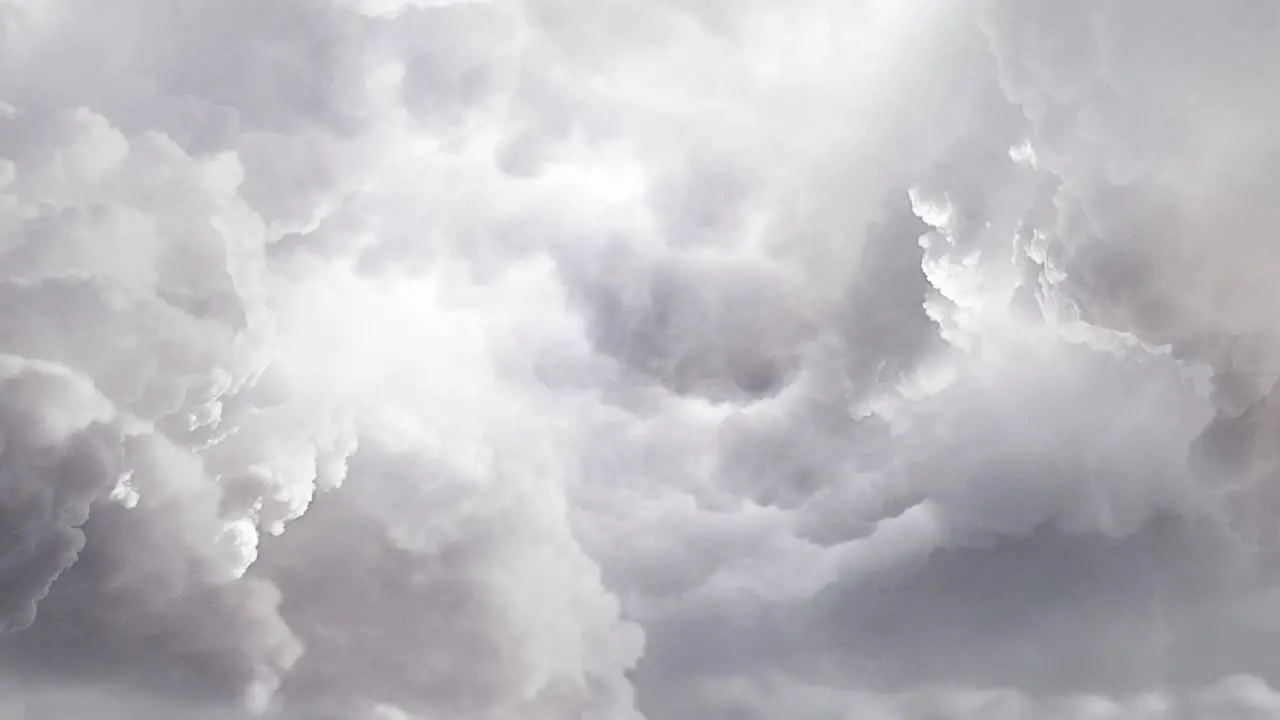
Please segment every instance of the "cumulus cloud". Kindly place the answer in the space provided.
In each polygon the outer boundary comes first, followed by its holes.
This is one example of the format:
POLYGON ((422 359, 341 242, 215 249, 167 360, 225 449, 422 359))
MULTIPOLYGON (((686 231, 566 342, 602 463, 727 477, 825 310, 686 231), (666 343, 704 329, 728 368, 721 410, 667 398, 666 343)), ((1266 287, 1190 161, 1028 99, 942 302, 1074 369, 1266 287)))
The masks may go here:
POLYGON ((864 2, 297 0, 0 1, 0 716, 19 718, 275 718, 291 720, 826 718, 1280 718, 1277 604, 1280 343, 1272 303, 1276 8, 1267 2, 864 2))

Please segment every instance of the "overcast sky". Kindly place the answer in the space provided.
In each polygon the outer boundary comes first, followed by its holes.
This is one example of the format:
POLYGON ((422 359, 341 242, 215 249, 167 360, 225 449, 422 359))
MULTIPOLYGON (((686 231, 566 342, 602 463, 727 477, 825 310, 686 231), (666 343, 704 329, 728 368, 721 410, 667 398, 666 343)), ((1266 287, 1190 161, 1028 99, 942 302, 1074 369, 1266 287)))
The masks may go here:
POLYGON ((1259 0, 0 0, 0 720, 1216 720, 1280 718, 1280 241, 1280 2, 1259 0))

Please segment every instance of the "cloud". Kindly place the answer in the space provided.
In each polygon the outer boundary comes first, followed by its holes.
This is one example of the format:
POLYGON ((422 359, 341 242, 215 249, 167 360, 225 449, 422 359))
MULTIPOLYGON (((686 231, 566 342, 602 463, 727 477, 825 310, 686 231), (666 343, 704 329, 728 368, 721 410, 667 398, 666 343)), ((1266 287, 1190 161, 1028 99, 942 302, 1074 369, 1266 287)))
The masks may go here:
POLYGON ((464 2, 345 0, 122 2, 0 0, 0 704, 6 717, 418 720, 429 718, 1196 718, 1277 716, 1275 510, 1277 335, 1270 316, 1274 8, 1264 3, 879 2, 464 2))
POLYGON ((772 714, 788 713, 793 718, 848 718, 956 720, 972 718, 995 718, 1013 720, 1048 718, 1067 720, 1164 720, 1174 718, 1271 718, 1277 710, 1275 693, 1264 683, 1251 676, 1232 676, 1212 685, 1178 693, 1147 693, 1123 697, 1080 694, 1037 699, 1006 688, 978 689, 958 687, 940 687, 894 695, 881 695, 841 692, 828 687, 796 684, 777 679, 756 687, 722 687, 717 690, 747 712, 762 709, 772 714))

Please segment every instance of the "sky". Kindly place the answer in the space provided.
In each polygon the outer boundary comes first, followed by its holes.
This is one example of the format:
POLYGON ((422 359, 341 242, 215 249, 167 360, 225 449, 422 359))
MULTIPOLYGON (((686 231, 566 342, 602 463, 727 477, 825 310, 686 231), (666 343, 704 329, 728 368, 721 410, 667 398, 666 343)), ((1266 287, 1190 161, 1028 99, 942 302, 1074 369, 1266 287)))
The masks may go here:
POLYGON ((0 720, 1263 720, 1280 717, 1280 290, 1274 208, 1280 184, 1280 5, 1269 0, 1129 0, 0 0, 0 720))

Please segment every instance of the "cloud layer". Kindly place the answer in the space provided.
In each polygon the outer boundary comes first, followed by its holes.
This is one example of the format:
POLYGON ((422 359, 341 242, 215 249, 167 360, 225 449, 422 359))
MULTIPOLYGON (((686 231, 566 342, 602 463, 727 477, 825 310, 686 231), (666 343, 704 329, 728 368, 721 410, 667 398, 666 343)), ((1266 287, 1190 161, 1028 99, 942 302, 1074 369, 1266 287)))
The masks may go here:
POLYGON ((1278 7, 1260 0, 1135 2, 725 1, 152 0, 0 0, 0 715, 6 718, 371 720, 1028 719, 1280 718, 1280 538, 1271 519, 1280 508, 1280 328, 1273 319, 1271 196, 1280 181, 1278 7))

